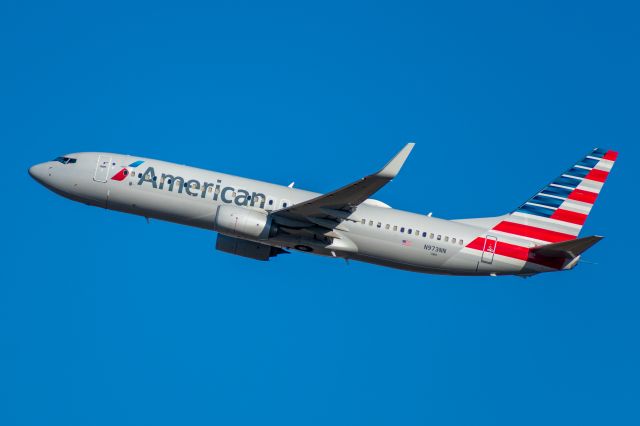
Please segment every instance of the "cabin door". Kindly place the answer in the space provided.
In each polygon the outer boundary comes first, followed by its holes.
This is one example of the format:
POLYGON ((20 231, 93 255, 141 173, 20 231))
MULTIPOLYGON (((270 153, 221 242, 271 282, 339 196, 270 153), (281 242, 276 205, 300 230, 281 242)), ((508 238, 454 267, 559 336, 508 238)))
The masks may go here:
POLYGON ((107 179, 111 165, 111 157, 107 156, 100 155, 97 162, 96 169, 94 175, 94 181, 101 182, 107 182, 107 179))
POLYGON ((493 236, 487 235, 485 238, 485 242, 482 254, 481 260, 483 263, 490 264, 493 262, 494 255, 496 250, 497 242, 497 238, 493 236))

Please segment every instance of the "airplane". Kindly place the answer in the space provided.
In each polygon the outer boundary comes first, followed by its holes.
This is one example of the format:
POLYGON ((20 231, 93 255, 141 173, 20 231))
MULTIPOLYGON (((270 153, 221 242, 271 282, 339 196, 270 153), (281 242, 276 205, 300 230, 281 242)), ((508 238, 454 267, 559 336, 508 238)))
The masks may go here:
POLYGON ((281 185, 141 157, 103 152, 82 152, 65 155, 31 167, 28 173, 39 183, 59 195, 89 205, 200 228, 217 232, 216 250, 262 261, 293 250, 331 257, 365 262, 403 270, 433 274, 476 276, 513 275, 527 277, 541 273, 569 270, 576 266, 584 252, 604 237, 598 235, 579 237, 579 233, 617 158, 618 152, 596 148, 514 210, 496 217, 450 220, 399 210, 370 197, 397 176, 415 144, 409 142, 380 170, 333 191, 321 194, 281 185))

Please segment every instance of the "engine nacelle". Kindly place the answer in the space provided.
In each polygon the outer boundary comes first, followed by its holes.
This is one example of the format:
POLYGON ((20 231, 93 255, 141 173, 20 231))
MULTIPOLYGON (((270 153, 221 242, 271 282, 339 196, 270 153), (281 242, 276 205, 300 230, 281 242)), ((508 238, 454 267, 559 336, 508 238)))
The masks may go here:
POLYGON ((288 252, 279 248, 256 242, 228 236, 223 234, 218 234, 216 245, 216 249, 228 253, 253 259, 263 261, 268 261, 272 257, 288 252))
POLYGON ((272 220, 267 213, 262 212, 229 205, 223 205, 218 207, 217 213, 214 222, 214 229, 218 232, 230 236, 251 239, 256 239, 263 240, 275 236, 277 229, 276 225, 272 223, 272 220))

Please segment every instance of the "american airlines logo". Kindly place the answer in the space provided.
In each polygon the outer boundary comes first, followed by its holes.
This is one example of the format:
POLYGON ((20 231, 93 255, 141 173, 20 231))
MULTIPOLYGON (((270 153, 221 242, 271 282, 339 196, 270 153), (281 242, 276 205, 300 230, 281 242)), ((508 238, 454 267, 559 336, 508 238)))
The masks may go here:
MULTIPOLYGON (((124 167, 122 167, 120 171, 115 174, 115 175, 110 179, 118 181, 122 181, 127 177, 129 173, 128 168, 124 167)), ((144 163, 144 161, 140 160, 139 160, 132 163, 128 166, 134 168, 144 163)))
MULTIPOLYGON (((154 167, 148 167, 139 179, 137 184, 140 186, 147 184, 151 185, 153 189, 164 190, 171 192, 183 193, 195 197, 205 198, 209 197, 214 201, 220 200, 222 202, 229 204, 233 203, 239 206, 249 206, 254 207, 258 203, 258 207, 264 209, 266 198, 265 194, 256 192, 251 192, 244 189, 228 186, 224 186, 221 180, 217 179, 215 183, 206 182, 202 182, 196 179, 185 180, 183 177, 164 173, 157 177, 154 167)), ((124 172, 119 171, 112 179, 124 172)))

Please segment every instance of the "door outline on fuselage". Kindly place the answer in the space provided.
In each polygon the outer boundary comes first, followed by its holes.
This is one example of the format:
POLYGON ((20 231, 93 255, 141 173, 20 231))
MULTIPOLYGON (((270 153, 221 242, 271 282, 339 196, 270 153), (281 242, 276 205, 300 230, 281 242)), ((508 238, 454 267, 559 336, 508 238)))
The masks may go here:
POLYGON ((93 181, 99 182, 106 183, 109 173, 111 166, 112 157, 100 155, 98 158, 94 174, 93 181))
POLYGON ((481 263, 492 264, 497 245, 498 241, 497 237, 490 235, 486 235, 481 258, 481 263))

